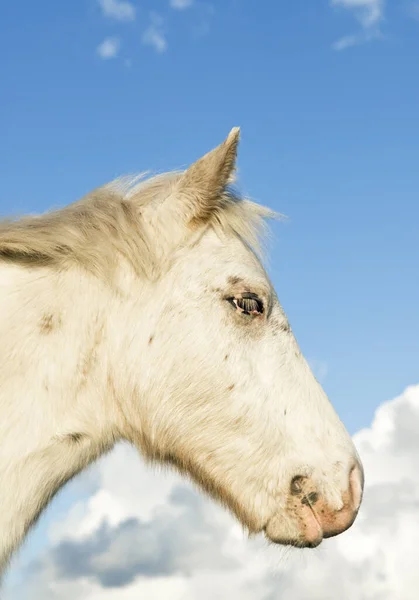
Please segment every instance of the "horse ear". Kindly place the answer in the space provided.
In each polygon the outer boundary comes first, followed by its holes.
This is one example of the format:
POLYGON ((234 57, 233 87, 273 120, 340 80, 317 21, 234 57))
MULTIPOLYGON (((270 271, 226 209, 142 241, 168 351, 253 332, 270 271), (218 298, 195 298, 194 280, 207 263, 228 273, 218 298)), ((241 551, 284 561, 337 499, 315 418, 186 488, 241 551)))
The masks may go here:
POLYGON ((241 129, 234 127, 224 142, 201 158, 189 167, 181 177, 178 190, 187 203, 187 220, 193 225, 206 222, 217 207, 222 193, 227 185, 233 181, 236 165, 237 151, 241 129))

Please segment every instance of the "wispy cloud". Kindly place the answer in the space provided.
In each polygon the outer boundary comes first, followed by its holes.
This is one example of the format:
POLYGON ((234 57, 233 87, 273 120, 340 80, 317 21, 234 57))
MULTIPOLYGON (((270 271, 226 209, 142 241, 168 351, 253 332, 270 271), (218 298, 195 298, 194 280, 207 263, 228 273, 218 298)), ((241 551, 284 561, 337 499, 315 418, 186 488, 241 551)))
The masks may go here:
POLYGON ((383 19, 384 4, 384 0, 331 0, 331 5, 339 6, 353 11, 357 19, 361 22, 362 26, 367 28, 375 25, 383 19))
POLYGON ((96 49, 98 55, 104 60, 114 58, 118 55, 120 47, 120 42, 118 38, 114 37, 109 37, 104 40, 96 49))
POLYGON ((120 21, 134 21, 136 14, 135 8, 133 4, 125 0, 97 0, 100 6, 103 14, 108 17, 120 21))
MULTIPOLYGON (((149 14, 149 18, 142 22, 142 30, 139 38, 142 44, 150 47, 159 54, 163 54, 168 49, 167 32, 167 24, 166 19, 162 17, 160 13, 152 11, 149 14)), ((207 32, 209 27, 208 20, 213 11, 212 6, 204 2, 196 3, 196 0, 167 0, 167 3, 172 10, 179 12, 183 12, 187 9, 196 6, 197 10, 193 11, 195 19, 200 19, 199 25, 189 24, 196 35, 201 35, 207 32)), ((136 8, 133 2, 126 0, 96 0, 97 3, 101 10, 102 16, 120 23, 128 23, 136 20, 136 8)), ((120 46, 119 38, 115 37, 109 37, 102 42, 96 49, 99 56, 104 59, 112 58, 118 55, 120 46)), ((129 59, 123 63, 127 66, 132 65, 129 59)))
POLYGON ((178 10, 183 10, 193 5, 194 0, 170 0, 170 6, 175 9, 178 10))
POLYGON ((345 9, 351 12, 361 26, 361 30, 356 33, 342 37, 333 44, 334 50, 343 50, 349 47, 366 42, 381 36, 380 29, 380 24, 384 17, 385 0, 330 0, 331 5, 336 7, 345 9))
POLYGON ((167 46, 168 46, 164 28, 164 22, 161 16, 153 12, 150 16, 150 23, 143 35, 142 38, 143 43, 152 47, 159 53, 163 53, 167 50, 167 46))

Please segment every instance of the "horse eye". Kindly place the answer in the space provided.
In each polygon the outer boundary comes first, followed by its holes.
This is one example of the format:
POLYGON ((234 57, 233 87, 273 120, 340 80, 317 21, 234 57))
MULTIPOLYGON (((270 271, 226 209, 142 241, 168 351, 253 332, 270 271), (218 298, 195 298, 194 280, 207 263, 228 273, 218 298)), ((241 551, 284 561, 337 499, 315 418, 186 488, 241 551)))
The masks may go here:
POLYGON ((262 300, 255 294, 250 293, 246 293, 238 297, 233 297, 228 299, 231 304, 236 308, 237 312, 247 315, 251 315, 256 316, 264 313, 264 306, 262 300))

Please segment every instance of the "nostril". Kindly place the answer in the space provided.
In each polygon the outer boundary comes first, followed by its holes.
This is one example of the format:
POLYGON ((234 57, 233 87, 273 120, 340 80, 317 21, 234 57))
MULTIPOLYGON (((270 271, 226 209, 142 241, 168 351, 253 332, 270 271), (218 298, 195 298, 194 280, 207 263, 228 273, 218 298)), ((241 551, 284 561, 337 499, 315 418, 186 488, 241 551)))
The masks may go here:
POLYGON ((298 495, 302 493, 303 491, 303 483, 305 479, 305 477, 301 476, 295 476, 292 480, 291 482, 290 489, 292 495, 298 495))

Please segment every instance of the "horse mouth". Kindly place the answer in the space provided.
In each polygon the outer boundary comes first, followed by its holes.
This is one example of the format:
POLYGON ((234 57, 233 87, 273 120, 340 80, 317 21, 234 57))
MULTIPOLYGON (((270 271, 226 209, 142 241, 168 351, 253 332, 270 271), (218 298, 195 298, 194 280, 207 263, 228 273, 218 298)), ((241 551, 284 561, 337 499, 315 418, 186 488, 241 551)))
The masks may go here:
POLYGON ((301 530, 292 535, 287 531, 288 527, 278 527, 278 522, 276 518, 272 519, 264 526, 263 531, 265 536, 269 542, 278 545, 302 549, 312 549, 318 547, 322 542, 325 536, 313 510, 310 509, 311 514, 309 519, 306 519, 304 523, 301 522, 299 527, 295 524, 295 527, 301 530))

